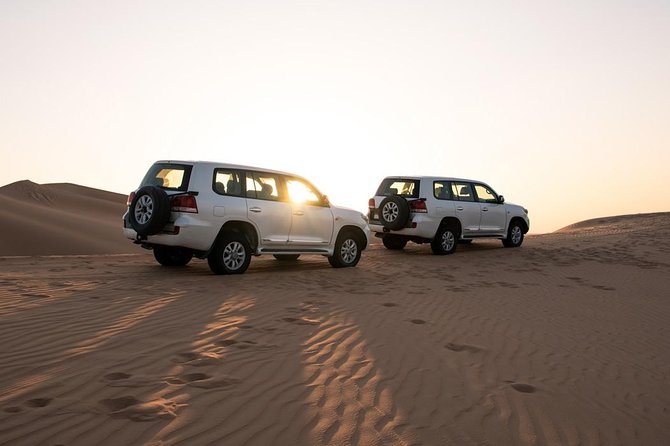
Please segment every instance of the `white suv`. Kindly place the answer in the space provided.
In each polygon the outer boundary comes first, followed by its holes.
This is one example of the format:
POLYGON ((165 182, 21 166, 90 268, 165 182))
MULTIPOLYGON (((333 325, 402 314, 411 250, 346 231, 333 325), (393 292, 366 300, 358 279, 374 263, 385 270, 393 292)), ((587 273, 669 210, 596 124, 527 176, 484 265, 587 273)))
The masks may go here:
POLYGON ((418 243, 430 243, 434 254, 450 254, 454 252, 458 243, 468 243, 477 238, 500 238, 505 247, 517 247, 521 245, 530 225, 527 209, 517 205, 505 203, 503 196, 499 195, 489 186, 479 181, 440 177, 410 176, 406 177, 387 177, 381 183, 374 198, 369 199, 369 216, 371 229, 377 237, 381 237, 385 248, 398 250, 404 248, 409 240, 418 243))
POLYGON ((283 261, 296 260, 301 254, 316 254, 327 256, 332 267, 353 267, 358 263, 362 251, 368 246, 370 235, 367 216, 359 212, 334 206, 307 180, 292 174, 259 168, 209 162, 159 161, 151 166, 138 189, 128 196, 128 209, 123 218, 125 236, 146 248, 152 249, 157 262, 166 266, 184 266, 194 257, 206 258, 212 271, 218 274, 240 274, 248 268, 252 255, 270 254, 283 261))

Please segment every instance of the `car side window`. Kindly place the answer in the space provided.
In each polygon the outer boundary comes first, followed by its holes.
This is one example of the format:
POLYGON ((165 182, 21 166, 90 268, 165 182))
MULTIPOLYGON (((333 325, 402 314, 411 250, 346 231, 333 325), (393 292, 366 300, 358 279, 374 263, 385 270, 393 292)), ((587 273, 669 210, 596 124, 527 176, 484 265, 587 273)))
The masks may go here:
POLYGON ((216 169, 214 174, 213 189, 217 194, 224 195, 242 197, 244 196, 244 192, 242 188, 243 173, 239 171, 226 169, 216 169))
POLYGON ((455 200, 462 201, 471 201, 471 202, 475 201, 475 200, 470 183, 460 182, 453 182, 451 185, 451 190, 455 200))
POLYGON ((498 203, 499 201, 497 196, 491 189, 484 185, 480 184, 474 184, 475 190, 479 202, 492 203, 498 203))
POLYGON ((434 181, 434 197, 441 200, 453 200, 452 192, 450 183, 446 181, 434 181))
POLYGON ((247 182, 247 191, 249 191, 252 185, 255 193, 255 196, 250 196, 250 198, 255 198, 264 200, 279 201, 284 199, 283 191, 280 189, 281 185, 279 175, 259 172, 255 172, 252 174, 253 178, 252 183, 247 182))
POLYGON ((324 205, 321 196, 315 188, 308 183, 298 178, 288 178, 286 182, 288 195, 289 200, 295 203, 319 206, 324 205))

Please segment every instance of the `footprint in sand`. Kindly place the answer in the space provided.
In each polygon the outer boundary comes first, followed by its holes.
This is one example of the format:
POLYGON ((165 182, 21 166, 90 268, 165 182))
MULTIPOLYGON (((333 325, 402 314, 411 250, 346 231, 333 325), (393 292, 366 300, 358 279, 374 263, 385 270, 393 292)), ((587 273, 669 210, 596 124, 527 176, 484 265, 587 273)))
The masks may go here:
POLYGON ((115 418, 126 418, 132 421, 141 422, 155 421, 161 419, 170 419, 175 418, 177 409, 180 405, 174 401, 162 398, 146 402, 142 402, 131 395, 129 396, 123 396, 118 398, 106 399, 99 401, 99 404, 109 411, 110 415, 115 418))
POLYGON ((135 376, 122 372, 113 372, 105 375, 104 379, 108 381, 107 386, 112 387, 121 387, 134 388, 155 386, 161 383, 159 379, 151 376, 135 376))
POLYGON ((386 302, 388 303, 383 303, 382 306, 387 307, 395 307, 399 306, 399 304, 391 302, 386 302))
POLYGON ((16 406, 11 406, 13 407, 8 407, 3 409, 4 412, 9 413, 19 413, 23 410, 21 408, 16 406))
POLYGON ((226 387, 240 383, 239 379, 228 377, 213 377, 203 374, 189 374, 183 376, 189 386, 205 389, 213 389, 226 387))
POLYGON ((421 325, 426 323, 427 322, 421 319, 412 319, 408 321, 414 324, 421 325))
POLYGON ((205 380, 211 378, 211 376, 204 373, 187 373, 189 374, 182 375, 181 378, 186 382, 192 382, 205 380))
POLYGON ((466 352, 475 353, 481 351, 481 348, 472 345, 464 344, 451 343, 447 343, 445 346, 446 349, 456 352, 466 352))
POLYGON ((286 317, 288 318, 283 318, 282 321, 290 323, 297 325, 319 325, 320 323, 319 321, 307 319, 308 318, 300 318, 286 317))
POLYGON ((53 400, 52 398, 37 398, 26 401, 25 404, 26 406, 34 408, 40 408, 48 406, 53 400))
POLYGON ((537 390, 536 389, 535 387, 529 384, 519 383, 513 382, 509 384, 513 389, 519 392, 524 393, 533 393, 537 390))

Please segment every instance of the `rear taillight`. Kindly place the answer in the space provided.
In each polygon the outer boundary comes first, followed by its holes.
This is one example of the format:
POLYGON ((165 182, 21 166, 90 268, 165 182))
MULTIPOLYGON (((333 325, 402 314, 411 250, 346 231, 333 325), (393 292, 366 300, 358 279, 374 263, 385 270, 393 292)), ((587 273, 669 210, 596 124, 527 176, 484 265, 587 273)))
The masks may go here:
POLYGON ((421 200, 416 200, 409 202, 410 211, 412 212, 419 213, 427 213, 427 208, 425 200, 419 199, 421 200))
POLYGON ((175 212, 198 213, 198 210, 195 196, 191 195, 179 195, 171 198, 171 211, 175 212))
POLYGON ((130 205, 135 197, 136 193, 135 192, 131 192, 128 196, 127 201, 127 206, 131 206, 130 205))
POLYGON ((374 198, 370 198, 368 203, 368 207, 371 209, 374 209, 375 207, 375 202, 374 198))

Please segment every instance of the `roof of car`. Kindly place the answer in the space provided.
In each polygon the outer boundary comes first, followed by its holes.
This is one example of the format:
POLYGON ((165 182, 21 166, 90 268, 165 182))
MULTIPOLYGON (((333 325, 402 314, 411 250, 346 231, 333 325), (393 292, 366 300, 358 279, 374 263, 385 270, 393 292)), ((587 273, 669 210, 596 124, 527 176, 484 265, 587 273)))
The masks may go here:
POLYGON ((404 176, 388 176, 384 179, 413 180, 418 180, 441 181, 456 181, 469 182, 484 183, 483 181, 470 179, 452 177, 442 176, 433 176, 411 175, 404 176))
POLYGON ((300 175, 293 173, 281 171, 265 168, 252 166, 232 164, 228 163, 211 161, 191 160, 159 160, 154 163, 156 164, 161 163, 180 164, 199 165, 208 166, 214 168, 226 168, 240 170, 249 170, 284 175, 296 177, 300 177, 300 175))

